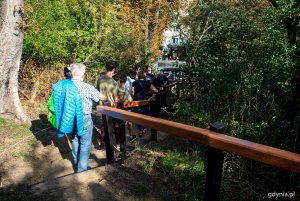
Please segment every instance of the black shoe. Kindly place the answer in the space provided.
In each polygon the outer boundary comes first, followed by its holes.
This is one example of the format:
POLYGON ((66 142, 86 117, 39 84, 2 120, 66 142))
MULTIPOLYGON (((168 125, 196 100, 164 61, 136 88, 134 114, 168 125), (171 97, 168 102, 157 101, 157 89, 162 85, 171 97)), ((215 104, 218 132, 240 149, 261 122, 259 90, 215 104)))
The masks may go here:
POLYGON ((136 140, 137 136, 136 135, 132 135, 131 137, 130 135, 129 141, 132 142, 135 140, 136 140))

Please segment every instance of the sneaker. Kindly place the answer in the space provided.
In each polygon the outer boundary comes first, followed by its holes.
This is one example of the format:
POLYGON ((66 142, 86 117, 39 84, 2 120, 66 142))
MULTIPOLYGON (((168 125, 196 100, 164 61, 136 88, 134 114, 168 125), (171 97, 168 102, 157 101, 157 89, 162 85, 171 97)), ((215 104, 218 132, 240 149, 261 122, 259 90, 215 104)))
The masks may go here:
POLYGON ((130 135, 129 141, 132 142, 135 140, 136 140, 137 136, 136 135, 132 135, 131 137, 130 135))
POLYGON ((120 145, 118 143, 117 145, 113 145, 114 149, 115 149, 120 152, 120 145))

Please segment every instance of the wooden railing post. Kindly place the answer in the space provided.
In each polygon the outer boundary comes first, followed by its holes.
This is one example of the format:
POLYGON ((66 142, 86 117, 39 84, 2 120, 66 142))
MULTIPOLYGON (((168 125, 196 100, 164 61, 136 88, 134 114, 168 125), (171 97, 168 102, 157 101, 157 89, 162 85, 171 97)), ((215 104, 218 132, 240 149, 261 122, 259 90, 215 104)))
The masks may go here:
MULTIPOLYGON (((118 127, 115 127, 115 132, 117 132, 118 139, 120 144, 120 151, 124 152, 126 149, 126 134, 125 121, 118 119, 117 122, 119 122, 118 127)), ((119 109, 125 109, 125 107, 126 107, 124 102, 123 101, 122 105, 117 104, 116 108, 117 107, 119 109)))
MULTIPOLYGON (((223 165, 224 155, 223 151, 212 147, 208 147, 207 162, 206 173, 206 177, 205 192, 204 201, 219 201, 220 197, 220 190, 222 177, 222 173, 223 165)), ((210 126, 210 130, 220 133, 225 133, 226 125, 221 123, 215 122, 217 123, 212 123, 210 126)))
POLYGON ((119 138, 120 145, 120 149, 122 152, 125 151, 126 147, 126 135, 125 120, 118 128, 119 132, 119 136, 120 140, 119 138))
POLYGON ((165 87, 161 92, 161 102, 160 100, 161 104, 161 107, 166 107, 166 102, 167 94, 167 90, 165 87))
MULTIPOLYGON (((156 96, 156 97, 155 101, 150 101, 150 116, 160 118, 161 101, 161 97, 159 93, 156 96)), ((157 135, 157 130, 151 128, 151 140, 157 142, 158 142, 157 135)))
POLYGON ((114 136, 113 132, 112 121, 112 117, 102 114, 102 119, 104 128, 105 136, 105 141, 106 153, 107 163, 110 164, 115 162, 114 152, 113 145, 114 141, 113 134, 114 136))

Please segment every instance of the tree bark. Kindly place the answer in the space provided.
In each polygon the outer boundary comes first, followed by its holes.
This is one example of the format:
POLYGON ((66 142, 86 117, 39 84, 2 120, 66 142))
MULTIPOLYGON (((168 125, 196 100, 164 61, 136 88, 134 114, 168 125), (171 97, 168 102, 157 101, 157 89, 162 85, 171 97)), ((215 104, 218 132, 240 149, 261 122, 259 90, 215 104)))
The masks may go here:
POLYGON ((30 118, 24 111, 21 105, 18 92, 18 71, 20 63, 21 57, 22 52, 23 40, 24 35, 21 27, 24 15, 23 7, 23 0, 1 0, 0 5, 0 114, 9 113, 14 115, 15 117, 23 122, 30 123, 30 118))

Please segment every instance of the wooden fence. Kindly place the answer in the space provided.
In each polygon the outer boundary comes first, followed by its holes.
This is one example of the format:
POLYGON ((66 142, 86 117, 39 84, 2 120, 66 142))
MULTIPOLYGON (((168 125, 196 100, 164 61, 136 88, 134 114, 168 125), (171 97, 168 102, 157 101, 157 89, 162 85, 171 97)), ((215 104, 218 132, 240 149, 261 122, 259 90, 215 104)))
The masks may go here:
POLYGON ((155 130, 161 131, 195 142, 203 144, 208 146, 207 169, 206 174, 205 201, 219 201, 219 195, 221 182, 223 161, 224 157, 224 151, 228 152, 273 166, 288 170, 293 172, 300 173, 300 155, 295 153, 264 145, 233 137, 220 133, 224 131, 225 125, 218 123, 211 124, 211 130, 208 130, 187 125, 171 121, 149 116, 139 114, 128 111, 106 106, 98 106, 97 111, 101 113, 105 126, 105 130, 108 135, 106 136, 107 142, 106 146, 107 160, 108 163, 114 163, 114 151, 112 145, 112 117, 148 127, 155 130))

